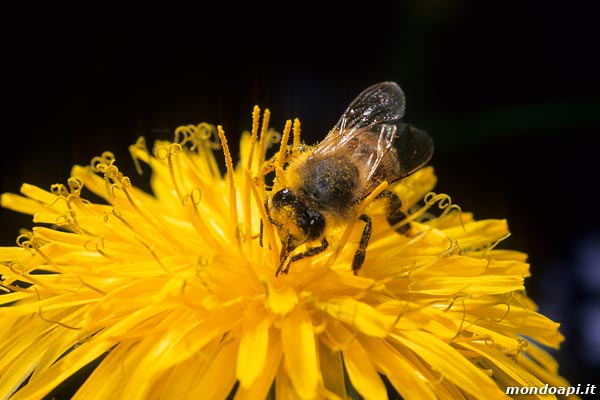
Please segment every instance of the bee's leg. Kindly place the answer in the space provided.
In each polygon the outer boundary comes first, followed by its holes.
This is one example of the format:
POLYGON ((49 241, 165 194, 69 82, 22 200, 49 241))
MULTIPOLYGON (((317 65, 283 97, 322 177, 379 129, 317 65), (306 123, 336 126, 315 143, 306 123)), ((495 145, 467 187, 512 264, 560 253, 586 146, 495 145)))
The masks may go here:
POLYGON ((362 266, 364 262, 366 253, 367 246, 370 239, 372 228, 372 222, 370 216, 363 214, 358 218, 366 223, 365 224, 359 244, 359 246, 354 256, 352 266, 353 272, 356 276, 359 270, 362 266))
MULTIPOLYGON (((393 192, 388 190, 384 190, 379 194, 378 198, 382 197, 386 198, 388 202, 386 210, 386 218, 388 222, 392 227, 399 223, 407 218, 406 214, 403 212, 401 210, 402 203, 398 196, 393 192)), ((407 222, 405 224, 395 227, 396 231, 401 234, 405 234, 409 230, 410 226, 407 222)))
POLYGON ((288 236, 285 244, 282 243, 282 246, 280 254, 280 263, 277 270, 275 274, 276 278, 282 271, 285 275, 289 269, 289 256, 290 252, 294 249, 291 246, 291 238, 292 237, 288 236), (284 266, 286 266, 285 270, 284 266))
MULTIPOLYGON (((269 207, 268 202, 269 198, 265 196, 264 205, 265 212, 270 223, 274 224, 276 227, 280 228, 281 224, 274 220, 271 216, 269 207)), ((263 235, 264 225, 262 218, 260 220, 259 242, 259 243, 262 248, 263 246, 263 235)))
POLYGON ((269 204, 268 203, 269 199, 267 195, 264 200, 264 206, 265 212, 268 218, 271 223, 275 223, 275 222, 272 218, 270 212, 269 204))
POLYGON ((325 237, 323 238, 320 246, 312 247, 301 253, 294 255, 288 259, 287 255, 281 262, 277 270, 275 276, 277 277, 280 273, 287 274, 292 263, 307 257, 313 256, 318 254, 324 251, 328 248, 329 244, 325 237))

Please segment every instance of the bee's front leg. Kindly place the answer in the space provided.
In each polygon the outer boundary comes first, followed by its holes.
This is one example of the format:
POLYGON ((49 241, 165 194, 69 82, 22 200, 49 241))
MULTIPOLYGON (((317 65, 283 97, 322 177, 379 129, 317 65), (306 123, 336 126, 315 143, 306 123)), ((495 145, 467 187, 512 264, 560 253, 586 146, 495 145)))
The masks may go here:
POLYGON ((289 253, 287 251, 278 268, 275 275, 277 277, 280 273, 287 274, 292 263, 307 257, 310 257, 318 254, 324 251, 328 248, 329 244, 326 238, 323 238, 320 246, 312 247, 301 253, 289 257, 289 253))

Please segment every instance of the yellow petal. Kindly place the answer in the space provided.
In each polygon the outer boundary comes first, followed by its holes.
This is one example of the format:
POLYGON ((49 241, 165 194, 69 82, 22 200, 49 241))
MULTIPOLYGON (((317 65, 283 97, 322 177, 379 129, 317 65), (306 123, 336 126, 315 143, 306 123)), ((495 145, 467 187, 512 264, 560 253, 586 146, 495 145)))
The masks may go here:
MULTIPOLYGON (((31 297, 31 294, 23 292, 15 292, 11 293, 7 293, 0 296, 0 307, 14 302, 22 299, 31 297)), ((3 311, 7 310, 7 308, 0 308, 0 318, 5 317, 5 313, 3 311)), ((0 265, 0 273, 6 277, 4 270, 0 265)))
POLYGON ((83 384, 77 393, 73 400, 80 400, 91 399, 116 398, 120 396, 124 388, 124 383, 125 379, 123 374, 115 374, 114 371, 120 369, 124 372, 129 370, 127 368, 130 364, 133 356, 138 354, 134 349, 137 341, 129 340, 120 343, 112 349, 90 376, 83 384))
MULTIPOLYGON (((35 379, 31 379, 28 384, 17 392, 10 400, 31 399, 38 399, 42 398, 58 385, 80 369, 94 360, 112 347, 115 343, 99 340, 95 340, 90 342, 85 343, 69 352, 68 357, 64 357, 42 372, 35 379)), ((0 388, 0 393, 6 393, 3 388, 0 388)))
MULTIPOLYGON (((268 336, 269 340, 268 350, 264 367, 262 372, 249 388, 239 387, 236 393, 235 400, 250 400, 267 398, 267 395, 272 385, 276 375, 280 369, 282 354, 282 349, 280 336, 274 328, 271 328, 268 336)), ((285 379, 289 381, 289 379, 284 373, 279 376, 285 376, 285 379)))
POLYGON ((4 396, 9 394, 16 390, 23 381, 27 379, 42 362, 47 368, 48 364, 47 360, 52 357, 46 353, 50 351, 56 358, 69 349, 70 345, 62 341, 65 339, 70 340, 73 346, 77 341, 77 332, 71 330, 64 334, 62 329, 53 329, 48 325, 45 335, 41 335, 37 332, 29 330, 22 323, 21 326, 13 326, 11 331, 20 333, 15 340, 5 344, 0 351, 0 394, 4 396))
POLYGON ((45 211, 46 207, 38 201, 26 198, 16 194, 10 193, 5 193, 0 196, 0 205, 5 208, 18 212, 26 214, 32 215, 39 212, 45 211))
POLYGON ((358 340, 352 340, 343 350, 344 363, 351 382, 355 389, 367 400, 375 399, 379 399, 383 400, 387 399, 387 394, 386 389, 373 364, 368 354, 358 340))
POLYGON ((275 386, 275 398, 279 400, 297 400, 301 397, 296 391, 292 383, 289 375, 285 371, 282 367, 276 377, 275 386))
POLYGON ((244 313, 242 327, 240 335, 240 346, 237 358, 236 371, 236 375, 242 388, 249 388, 254 382, 263 372, 267 356, 269 337, 269 322, 266 310, 262 306, 260 310, 255 304, 251 304, 244 313))
POLYGON ((417 370, 418 369, 399 353, 385 342, 378 340, 369 338, 365 338, 361 342, 376 366, 390 381, 399 394, 406 400, 414 399, 418 400, 423 399, 436 399, 438 398, 427 379, 417 370))
POLYGON ((538 387, 543 385, 543 383, 537 379, 531 373, 515 362, 514 358, 508 356, 494 347, 485 345, 465 343, 461 343, 461 346, 483 356, 483 358, 487 360, 487 363, 493 365, 495 370, 498 370, 511 380, 502 379, 511 383, 511 386, 523 386, 538 387))
POLYGON ((347 397, 345 382, 345 378, 341 352, 332 350, 321 341, 319 343, 319 361, 325 389, 338 396, 342 399, 346 399, 347 397))
POLYGON ((286 285, 279 286, 271 284, 271 281, 267 281, 266 284, 268 288, 268 295, 267 300, 269 308, 275 313, 285 315, 292 311, 298 303, 298 297, 293 287, 286 285))
POLYGON ((34 185, 24 183, 21 187, 20 192, 24 195, 31 199, 36 200, 44 204, 51 204, 56 201, 57 195, 40 188, 34 185))
POLYGON ((351 298, 345 297, 331 299, 324 305, 325 311, 333 317, 348 324, 358 330, 367 335, 382 338, 386 336, 389 329, 396 318, 383 315, 376 309, 361 301, 357 301, 351 298))
POLYGON ((281 333, 286 371, 299 397, 305 399, 311 399, 315 397, 317 393, 317 389, 320 378, 317 360, 317 356, 314 332, 312 323, 308 314, 304 307, 296 307, 287 318, 282 321, 281 328, 281 333))
POLYGON ((528 343, 527 354, 519 354, 517 357, 517 361, 542 381, 554 386, 563 387, 569 386, 568 382, 563 378, 557 375, 558 365, 554 358, 533 343, 528 343))
POLYGON ((234 366, 238 349, 238 341, 226 341, 221 345, 219 353, 215 354, 211 361, 210 366, 206 371, 202 378, 198 380, 195 392, 189 394, 189 399, 198 399, 202 398, 211 399, 225 399, 232 389, 236 380, 234 366))
POLYGON ((0 247, 0 261, 9 261, 18 260, 22 258, 28 254, 24 248, 14 246, 16 247, 0 247))
POLYGON ((446 343, 439 340, 435 335, 420 331, 406 331, 399 335, 391 335, 395 338, 402 344, 413 351, 422 358, 435 370, 441 373, 443 378, 455 384, 476 398, 486 399, 501 398, 504 394, 492 379, 469 361, 455 349, 446 343))
POLYGON ((495 241, 500 239, 509 233, 508 228, 507 221, 503 219, 490 219, 486 220, 475 221, 443 230, 447 235, 458 242, 461 249, 484 248, 495 241))
MULTIPOLYGON (((124 388, 123 396, 128 399, 139 398, 144 398, 148 396, 155 381, 170 368, 180 362, 184 361, 190 357, 190 353, 179 354, 178 349, 186 350, 195 344, 190 334, 199 323, 198 319, 192 317, 184 318, 169 317, 169 323, 174 326, 178 326, 178 329, 164 332, 158 324, 156 333, 145 338, 136 345, 133 351, 130 351, 132 359, 139 360, 135 365, 130 365, 127 369, 129 376, 124 388), (187 346, 181 344, 185 342, 187 346)), ((198 337, 198 340, 206 340, 205 337, 198 337)))

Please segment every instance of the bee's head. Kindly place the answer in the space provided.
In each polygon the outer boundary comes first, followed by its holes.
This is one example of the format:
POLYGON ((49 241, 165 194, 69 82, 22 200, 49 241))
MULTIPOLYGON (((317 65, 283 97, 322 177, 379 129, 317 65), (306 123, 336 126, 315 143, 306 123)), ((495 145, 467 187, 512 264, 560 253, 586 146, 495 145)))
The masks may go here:
POLYGON ((273 195, 267 207, 267 212, 271 221, 277 229, 283 244, 287 253, 307 241, 317 240, 322 237, 325 227, 325 220, 322 214, 315 210, 310 208, 297 196, 289 188, 284 188, 273 195))

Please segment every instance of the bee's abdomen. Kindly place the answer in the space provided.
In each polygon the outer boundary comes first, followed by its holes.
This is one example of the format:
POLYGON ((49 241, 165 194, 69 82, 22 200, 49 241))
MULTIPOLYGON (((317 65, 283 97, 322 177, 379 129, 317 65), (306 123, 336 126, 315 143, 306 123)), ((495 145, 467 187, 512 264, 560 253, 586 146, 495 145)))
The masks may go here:
POLYGON ((359 176, 359 171, 348 157, 329 157, 318 160, 313 160, 311 167, 311 174, 304 183, 303 187, 310 196, 319 206, 339 213, 343 213, 353 205, 355 200, 359 176))

